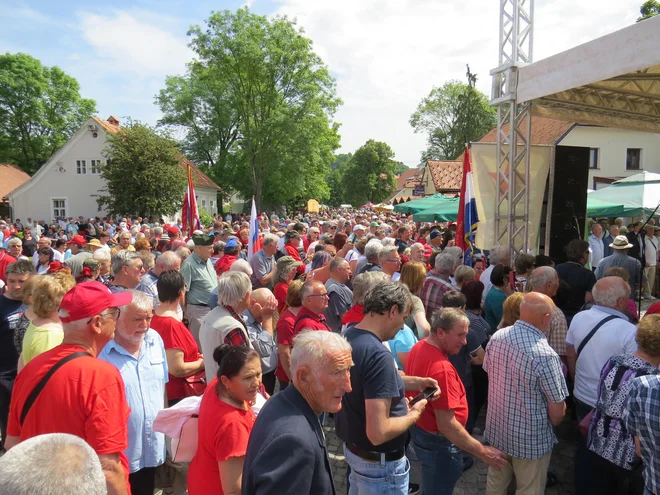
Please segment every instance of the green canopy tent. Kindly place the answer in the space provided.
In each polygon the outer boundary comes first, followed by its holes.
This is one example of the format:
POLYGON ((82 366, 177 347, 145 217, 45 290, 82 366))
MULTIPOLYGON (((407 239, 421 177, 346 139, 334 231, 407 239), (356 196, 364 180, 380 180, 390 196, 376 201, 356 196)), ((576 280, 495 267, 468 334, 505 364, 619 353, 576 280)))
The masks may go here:
POLYGON ((622 216, 631 217, 645 215, 651 215, 660 201, 660 174, 651 173, 647 171, 613 182, 612 185, 595 191, 589 194, 588 201, 597 200, 622 205, 623 211, 617 215, 622 216))
POLYGON ((625 207, 620 203, 614 203, 593 198, 592 198, 590 193, 587 197, 587 217, 617 217, 625 215, 625 207))
POLYGON ((456 198, 450 198, 440 193, 438 193, 433 195, 403 203, 394 206, 394 211, 409 214, 413 214, 430 208, 442 204, 448 200, 452 200, 456 198))
POLYGON ((452 222, 457 220, 458 214, 458 210, 460 202, 458 197, 456 198, 449 198, 441 204, 432 207, 413 214, 413 220, 417 222, 452 222))

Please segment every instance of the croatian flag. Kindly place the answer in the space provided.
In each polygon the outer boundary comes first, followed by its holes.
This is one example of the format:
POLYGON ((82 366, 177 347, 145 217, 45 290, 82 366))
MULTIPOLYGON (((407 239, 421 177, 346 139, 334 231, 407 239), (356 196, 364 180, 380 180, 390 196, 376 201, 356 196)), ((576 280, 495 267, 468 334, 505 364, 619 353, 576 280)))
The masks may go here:
POLYGON ((479 222, 477 210, 474 185, 470 161, 470 151, 468 146, 466 145, 464 157, 462 182, 461 187, 457 226, 457 235, 456 244, 463 250, 464 256, 464 264, 468 266, 472 266, 472 259, 474 251, 474 237, 479 222))
POLYGON ((182 232, 187 234, 190 239, 194 230, 201 230, 201 224, 196 199, 192 177, 192 172, 190 164, 188 162, 187 167, 188 183, 184 199, 182 210, 182 232))
POLYGON ((253 196, 250 218, 249 236, 248 253, 248 260, 250 260, 254 254, 261 249, 262 242, 259 238, 259 217, 257 216, 256 205, 253 196))

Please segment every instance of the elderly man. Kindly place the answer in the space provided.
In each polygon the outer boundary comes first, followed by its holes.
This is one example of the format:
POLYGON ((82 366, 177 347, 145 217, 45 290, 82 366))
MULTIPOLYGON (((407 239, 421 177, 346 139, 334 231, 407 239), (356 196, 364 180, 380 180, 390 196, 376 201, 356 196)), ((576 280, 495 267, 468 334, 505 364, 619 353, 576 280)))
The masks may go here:
POLYGON ((149 327, 152 317, 152 298, 145 294, 136 290, 131 290, 132 299, 130 303, 120 308, 121 312, 116 326, 114 339, 108 343, 98 357, 114 366, 120 372, 126 388, 126 396, 130 412, 128 423, 128 448, 126 452, 130 472, 129 479, 132 495, 154 495, 156 467, 165 462, 165 439, 164 434, 153 431, 153 423, 158 412, 165 407, 165 384, 168 380, 168 371, 164 344, 159 334, 149 327))
POLYGON ((397 247, 398 254, 403 254, 410 246, 411 231, 410 227, 404 225, 399 227, 397 231, 397 238, 395 242, 395 246, 397 247))
POLYGON ((277 366, 277 344, 274 339, 274 316, 277 311, 277 301, 272 292, 265 287, 251 291, 249 307, 243 313, 250 341, 253 348, 257 351, 261 358, 262 382, 268 394, 273 395, 276 379, 275 373, 277 366))
POLYGON ((61 493, 71 495, 103 495, 107 493, 106 484, 99 458, 91 447, 82 439, 76 436, 62 433, 52 433, 38 436, 24 441, 0 458, 0 495, 50 495, 54 489, 61 493))
POLYGON ((364 251, 364 260, 359 260, 356 266, 355 276, 368 272, 381 272, 383 271, 380 265, 379 256, 383 246, 379 240, 373 239, 366 244, 364 251))
POLYGON ((276 270, 276 265, 274 261, 274 257, 277 252, 277 244, 279 239, 276 235, 268 233, 264 235, 262 249, 253 255, 249 262, 253 272, 251 279, 253 289, 264 287, 272 289, 272 280, 276 270))
POLYGON ((629 255, 629 251, 633 246, 624 235, 618 235, 610 246, 614 251, 612 255, 601 260, 595 274, 597 279, 603 278, 607 269, 613 266, 621 267, 627 270, 629 274, 629 280, 632 291, 630 295, 633 299, 636 297, 637 291, 641 289, 642 279, 642 265, 636 257, 629 255))
POLYGON ((426 263, 425 254, 425 249, 424 244, 420 243, 421 242, 417 242, 411 245, 410 257, 412 262, 417 262, 426 263))
POLYGON ((84 261, 89 258, 92 258, 92 253, 85 250, 87 243, 84 237, 77 235, 67 243, 72 256, 66 259, 67 267, 68 265, 71 269, 73 277, 78 277, 82 271, 84 261))
POLYGON ((455 256, 449 253, 439 253, 435 259, 435 265, 433 271, 429 273, 424 283, 420 296, 423 304, 426 309, 426 318, 430 321, 432 315, 435 310, 442 306, 442 298, 447 291, 454 290, 459 290, 450 282, 450 277, 456 262, 455 256))
POLYGON ((306 331, 297 336, 291 355, 292 385, 271 398, 262 409, 251 432, 243 467, 242 495, 280 495, 286 493, 300 495, 335 495, 335 489, 323 431, 317 417, 324 412, 337 413, 342 409, 342 396, 351 391, 350 372, 352 364, 351 348, 344 338, 334 333, 306 331))
MULTIPOLYGON (((551 298, 555 296, 559 287, 559 280, 558 275, 555 269, 549 266, 545 266, 534 269, 527 281, 527 291, 544 294, 551 298)), ((548 343, 564 362, 566 362, 567 356, 566 338, 568 327, 566 319, 562 311, 555 306, 553 310, 551 322, 547 336, 548 343)))
POLYGON ((326 287, 322 282, 314 280, 307 280, 303 286, 301 292, 302 307, 297 316, 294 324, 292 337, 305 329, 332 331, 327 324, 326 319, 323 313, 327 309, 329 296, 326 287))
POLYGON ((62 344, 38 356, 29 362, 16 379, 11 405, 6 446, 9 449, 20 442, 39 435, 50 433, 70 433, 83 439, 95 450, 101 461, 109 495, 126 494, 129 489, 129 466, 125 452, 128 447, 128 421, 130 412, 127 404, 125 387, 119 371, 113 366, 96 358, 107 343, 113 338, 117 319, 120 315, 119 307, 127 305, 132 300, 132 294, 127 292, 112 294, 102 283, 86 282, 77 285, 63 297, 59 315, 63 325, 64 337, 62 344), (50 371, 51 375, 30 407, 26 408, 27 399, 50 371))
POLYGON ((506 455, 492 447, 483 446, 480 442, 471 437, 466 428, 468 417, 468 403, 464 386, 456 369, 449 360, 449 356, 458 354, 465 347, 470 320, 460 308, 443 308, 434 313, 431 323, 431 333, 428 338, 419 342, 411 349, 406 366, 406 375, 431 377, 437 381, 441 391, 440 398, 428 404, 417 423, 412 428, 411 433, 416 452, 422 464, 422 486, 428 490, 431 486, 434 494, 452 495, 456 483, 463 473, 464 467, 461 450, 476 456, 495 469, 500 469, 506 462, 506 455))
POLYGON ((16 237, 17 238, 11 238, 7 243, 7 250, 10 256, 16 259, 17 261, 22 260, 28 260, 28 257, 23 255, 22 252, 23 248, 21 239, 16 237))
POLYGON ((342 319, 351 307, 353 302, 353 294, 350 288, 346 285, 352 276, 349 264, 344 258, 334 257, 329 265, 330 277, 325 284, 328 295, 328 305, 324 312, 328 325, 334 333, 341 333, 342 319))
POLYGON ((21 316, 27 307, 23 303, 23 287, 30 275, 34 273, 34 269, 29 262, 23 260, 8 265, 6 272, 6 278, 7 282, 6 293, 0 295, 0 432, 1 436, 0 445, 0 451, 7 436, 7 423, 13 384, 17 373, 17 365, 19 356, 13 342, 14 332, 21 316))
POLYGON ((609 234, 603 238, 603 245, 604 249, 603 253, 603 257, 609 257, 612 253, 612 249, 610 245, 619 234, 619 228, 616 224, 609 226, 608 230, 609 234))
POLYGON ((111 276, 111 256, 109 250, 101 249, 97 249, 93 254, 92 258, 100 263, 100 272, 99 276, 97 280, 102 283, 106 284, 110 282, 111 276))
POLYGON ((217 276, 220 276, 231 268, 232 264, 237 261, 241 250, 241 243, 237 238, 233 237, 226 242, 223 251, 223 256, 218 259, 214 266, 217 276))
POLYGON ((643 286, 642 294, 645 299, 652 300, 656 299, 652 295, 654 288, 657 261, 658 247, 658 240, 654 235, 654 226, 649 224, 645 228, 645 234, 644 239, 645 245, 644 258, 644 276, 646 280, 643 286))
MULTIPOLYGON (((161 303, 158 297, 157 282, 161 273, 167 270, 172 270, 179 271, 181 267, 181 258, 172 251, 167 251, 156 257, 154 268, 142 276, 141 281, 136 287, 136 290, 143 292, 152 298, 153 302, 153 310, 161 303)), ((182 310, 179 315, 182 316, 182 310)))
POLYGON ((118 239, 118 245, 111 249, 111 255, 114 256, 118 252, 122 250, 135 251, 135 248, 131 244, 131 236, 130 232, 120 232, 118 239))
POLYGON ((409 408, 403 392, 420 392, 427 388, 438 388, 436 379, 399 374, 394 359, 383 343, 394 338, 403 325, 412 305, 411 294, 405 286, 389 281, 377 286, 367 295, 364 306, 364 318, 360 323, 346 330, 345 335, 353 350, 353 366, 350 370, 352 390, 344 396, 342 409, 335 415, 337 436, 344 442, 344 453, 351 470, 349 495, 365 493, 382 493, 408 495, 409 491, 409 464, 405 454, 408 430, 419 418, 427 403, 424 398, 409 408), (387 484, 383 484, 382 477, 389 480, 387 484))
MULTIPOLYGON (((64 254, 52 248, 52 239, 45 236, 41 236, 37 242, 37 249, 46 247, 50 249, 52 253, 53 257, 53 261, 57 261, 64 262, 64 254)), ((35 269, 39 263, 39 259, 38 256, 33 256, 32 263, 35 269)))
POLYGON ((141 278, 144 273, 143 263, 138 253, 125 250, 121 250, 112 257, 112 265, 113 279, 107 285, 111 292, 119 292, 131 289, 135 289, 141 282, 141 278))
POLYGON ((488 406, 485 436, 491 445, 507 454, 508 462, 500 471, 489 467, 486 495, 505 495, 513 475, 516 479, 517 494, 542 495, 545 490, 546 480, 552 449, 557 440, 552 427, 561 423, 565 412, 565 402, 568 392, 562 372, 559 356, 549 345, 546 338, 551 323, 554 305, 548 296, 535 292, 526 294, 520 308, 520 319, 512 326, 500 330, 493 335, 487 347, 483 365, 489 379, 488 406))
POLYGON ((497 245, 492 248, 489 253, 489 267, 484 270, 479 279, 484 285, 484 291, 482 297, 482 304, 486 296, 492 285, 490 281, 490 277, 493 270, 498 264, 508 265, 510 261, 509 250, 508 246, 497 245))
MULTIPOLYGON (((566 282, 570 287, 570 291, 564 299, 560 307, 566 318, 569 325, 574 315, 580 311, 584 304, 593 300, 591 292, 593 287, 596 282, 596 276, 593 271, 585 267, 589 257, 589 244, 585 241, 581 239, 572 239, 566 247, 568 262, 556 265, 556 271, 560 280, 566 282)), ((601 263, 605 262, 601 259, 601 263)))
POLYGON ((604 257, 604 246, 602 238, 603 227, 598 223, 593 223, 588 240, 590 248, 590 257, 589 262, 592 270, 595 270, 600 262, 604 257))
POLYGON ((209 312, 208 300, 211 293, 218 284, 218 278, 210 259, 213 240, 212 236, 200 234, 193 234, 192 239, 194 243, 193 251, 182 264, 180 271, 184 278, 186 289, 186 304, 185 313, 188 320, 188 328, 200 346, 199 330, 205 317, 209 312))
POLYGON ((378 256, 379 258, 379 263, 382 269, 383 273, 387 274, 390 278, 396 281, 398 276, 395 279, 395 273, 397 276, 401 266, 401 259, 396 246, 384 246, 381 250, 378 256))

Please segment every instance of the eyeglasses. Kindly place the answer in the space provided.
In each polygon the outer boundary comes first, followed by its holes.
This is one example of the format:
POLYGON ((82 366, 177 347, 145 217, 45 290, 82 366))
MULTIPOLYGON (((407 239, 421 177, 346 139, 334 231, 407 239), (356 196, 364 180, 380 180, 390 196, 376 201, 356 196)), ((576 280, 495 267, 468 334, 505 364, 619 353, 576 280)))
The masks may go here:
POLYGON ((89 319, 87 323, 88 324, 92 321, 95 316, 100 316, 98 317, 104 318, 110 316, 114 318, 112 319, 118 320, 120 316, 121 312, 120 308, 116 307, 117 308, 109 308, 103 313, 94 316, 89 319))
POLYGON ((390 262, 401 263, 401 259, 399 258, 395 259, 387 259, 384 261, 390 262))
POLYGON ((329 294, 326 292, 327 293, 318 294, 314 294, 307 296, 310 297, 318 297, 329 298, 329 294))

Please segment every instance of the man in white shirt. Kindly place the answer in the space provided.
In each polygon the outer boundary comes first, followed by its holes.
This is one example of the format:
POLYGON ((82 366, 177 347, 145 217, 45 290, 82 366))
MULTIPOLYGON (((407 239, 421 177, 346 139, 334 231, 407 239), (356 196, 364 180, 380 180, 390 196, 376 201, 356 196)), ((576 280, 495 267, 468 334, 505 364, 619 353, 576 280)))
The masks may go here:
POLYGON ((652 300, 656 299, 652 295, 654 287, 656 267, 657 263, 658 240, 654 235, 654 225, 647 225, 645 228, 645 262, 644 275, 646 280, 643 286, 642 294, 644 299, 652 300))
POLYGON ((490 266, 485 270, 484 270, 479 279, 483 283, 484 287, 482 298, 482 305, 485 300, 485 298, 492 285, 490 281, 490 277, 493 270, 498 264, 508 265, 509 261, 509 249, 507 246, 497 245, 492 248, 489 253, 489 258, 490 266))
POLYGON ((589 236, 588 240, 590 247, 590 264, 591 267, 594 272, 603 257, 604 257, 604 246, 602 238, 602 234, 603 230, 601 225, 599 223, 595 223, 592 227, 592 232, 589 236))
POLYGON ((592 290, 594 305, 591 309, 577 313, 572 320, 566 337, 567 351, 567 361, 569 372, 574 379, 574 392, 578 422, 596 406, 601 370, 610 357, 617 354, 633 354, 638 348, 635 340, 636 328, 624 314, 631 288, 621 277, 604 277, 596 282, 592 290), (583 347, 582 344, 595 327, 602 323, 583 347))

